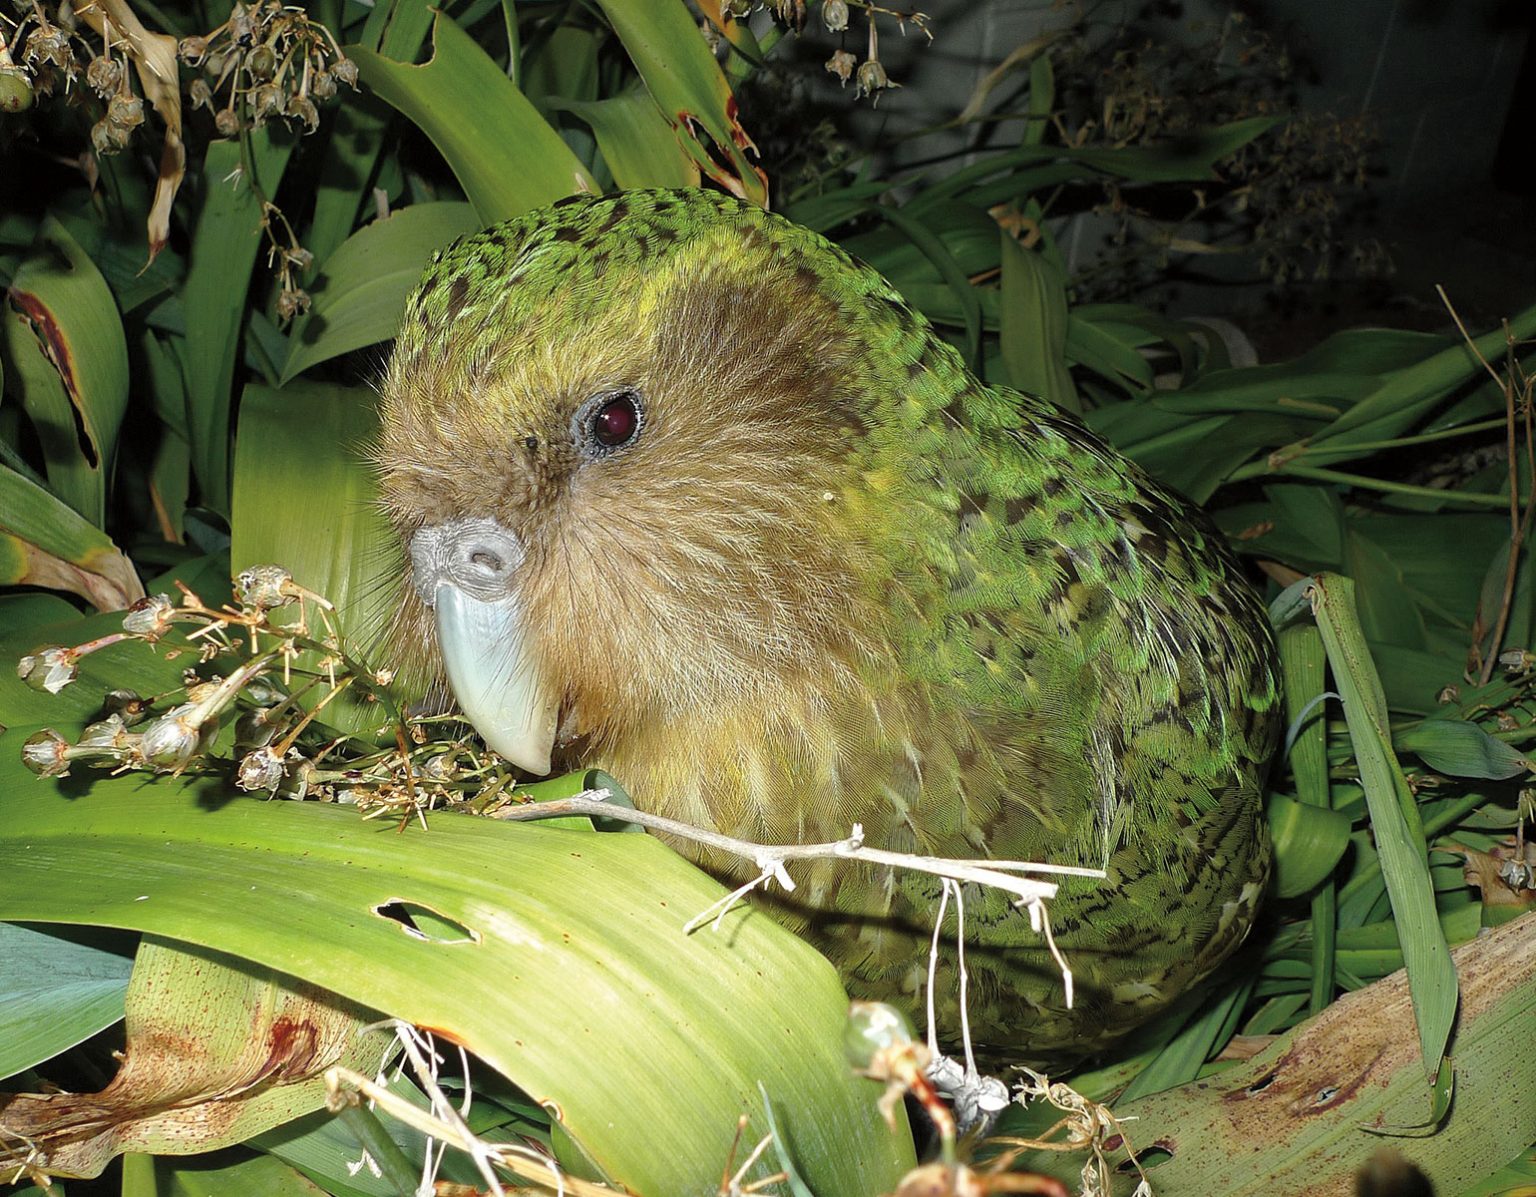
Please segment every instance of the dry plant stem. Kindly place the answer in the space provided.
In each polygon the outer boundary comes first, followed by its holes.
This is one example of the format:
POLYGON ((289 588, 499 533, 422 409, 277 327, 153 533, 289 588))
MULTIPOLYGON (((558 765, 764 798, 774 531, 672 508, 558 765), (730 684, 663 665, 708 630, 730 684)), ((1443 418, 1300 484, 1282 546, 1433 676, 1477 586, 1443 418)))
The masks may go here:
POLYGON ((1139 1175, 1139 1182, 1132 1197, 1150 1197, 1152 1189, 1123 1125, 1104 1104, 1087 1099, 1065 1084, 1051 1081, 1043 1074, 1024 1067, 1025 1080, 1020 1087, 1021 1096, 1044 1101, 1064 1112, 1064 1116, 1036 1138, 998 1137, 990 1142, 1009 1148, 992 1161, 992 1170, 1000 1172, 1026 1151, 1079 1152, 1086 1148, 1092 1154, 1082 1173, 1086 1188, 1090 1180, 1096 1182, 1098 1192, 1109 1194, 1111 1190, 1110 1166, 1106 1157, 1106 1141, 1112 1136, 1118 1136, 1123 1149, 1139 1175))
POLYGON ((391 1030, 399 1040, 414 1078, 429 1098, 430 1106, 426 1111, 398 1096, 377 1081, 339 1065, 327 1070, 325 1078, 330 1100, 344 1100, 342 1095, 355 1092, 434 1141, 466 1152, 473 1158, 490 1193, 505 1197, 505 1191, 492 1168, 500 1167, 555 1194, 576 1197, 612 1197, 614 1190, 562 1175, 556 1164, 537 1151, 517 1144, 491 1144, 472 1134, 464 1120, 471 1097, 467 1091, 462 1109, 456 1109, 435 1080, 435 1068, 423 1050, 422 1034, 409 1024, 388 1019, 363 1030, 391 1030))
MULTIPOLYGON (((1510 549, 1499 613, 1495 622, 1488 651, 1483 657, 1478 678, 1479 684, 1485 685, 1490 681, 1499 656, 1499 649, 1510 618, 1519 564, 1519 550, 1536 504, 1535 489, 1521 512, 1517 460, 1518 453, 1516 383, 1518 363, 1513 356, 1514 342, 1510 339, 1508 348, 1509 358, 1506 375, 1501 375, 1481 353, 1443 287, 1437 284, 1436 290, 1468 346, 1504 395, 1506 404, 1506 446, 1509 471, 1509 499, 1511 534, 1510 549)), ((1531 440, 1530 384, 1527 380, 1523 397, 1528 455, 1532 451, 1531 440)))
POLYGON ((788 1173, 779 1172, 746 1185, 742 1183, 744 1178, 773 1141, 772 1134, 764 1135, 733 1174, 731 1169, 741 1142, 741 1136, 749 1121, 744 1113, 738 1119, 736 1130, 716 1197, 751 1197, 769 1187, 788 1179, 788 1173))
POLYGON ((273 751, 280 756, 293 747, 299 736, 327 705, 349 685, 353 679, 349 676, 343 679, 339 685, 332 680, 332 687, 328 692, 294 727, 273 751))
POLYGON ((1073 998, 1073 975, 1053 938, 1045 905, 1058 891, 1055 883, 1011 875, 1020 871, 1104 879, 1103 869, 1016 861, 954 859, 922 856, 866 847, 858 824, 848 839, 808 845, 762 845, 656 815, 607 803, 607 790, 593 790, 568 799, 518 805, 492 813, 490 817, 508 821, 527 821, 574 815, 615 820, 639 825, 753 861, 762 872, 685 925, 686 933, 712 918, 717 922, 748 892, 772 879, 789 891, 795 886, 784 866, 789 860, 840 859, 919 871, 957 882, 967 881, 996 888, 1015 895, 1015 904, 1028 911, 1032 928, 1044 937, 1046 945, 1061 972, 1068 1006, 1073 998))

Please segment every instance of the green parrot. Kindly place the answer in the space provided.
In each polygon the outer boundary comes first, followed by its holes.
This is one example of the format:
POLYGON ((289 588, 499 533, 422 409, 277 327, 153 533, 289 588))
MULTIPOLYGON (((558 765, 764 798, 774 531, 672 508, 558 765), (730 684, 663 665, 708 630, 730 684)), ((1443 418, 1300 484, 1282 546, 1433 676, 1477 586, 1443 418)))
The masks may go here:
MULTIPOLYGON (((1264 890, 1270 862, 1260 794, 1280 715, 1274 645, 1261 603, 1208 520, 1051 404, 980 380, 881 276, 810 230, 730 197, 697 189, 570 197, 461 240, 436 258, 411 300, 385 377, 377 461, 383 500, 408 556, 395 635, 435 658, 462 711, 491 747, 531 775, 599 764, 621 779, 640 808, 764 844, 836 841, 861 824, 867 846, 934 856, 1044 861, 1105 868, 1107 879, 1067 878, 1048 911, 1077 987, 1068 1009, 1058 968, 1007 893, 965 887, 969 1028, 978 1053, 990 1061, 1042 1061, 1091 1053, 1176 1001, 1244 939, 1264 890)), ((821 859, 794 865, 795 891, 756 895, 763 907, 822 949, 854 995, 924 1009, 940 881, 926 874, 821 859)), ((932 1000, 951 1041, 960 1028, 953 946, 938 963, 932 1000)), ((754 864, 682 842, 676 846, 729 884, 755 876, 754 864)))

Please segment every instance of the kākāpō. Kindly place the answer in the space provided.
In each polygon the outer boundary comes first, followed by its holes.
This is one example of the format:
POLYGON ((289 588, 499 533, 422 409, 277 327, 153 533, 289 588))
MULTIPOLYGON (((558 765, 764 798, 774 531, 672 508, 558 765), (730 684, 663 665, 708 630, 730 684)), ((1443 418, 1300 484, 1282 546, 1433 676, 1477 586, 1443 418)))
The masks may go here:
MULTIPOLYGON (((383 500, 409 554, 398 634, 437 654, 462 710, 491 746, 530 774, 599 763, 621 779, 639 807, 761 843, 829 841, 862 824, 866 844, 904 852, 1104 866, 1107 880, 1067 879, 1049 911, 1076 978, 1076 1006, 1066 1009, 1059 973, 1027 922, 997 890, 966 894, 970 1031, 987 1057, 1025 1061, 1093 1051, 1174 1002, 1244 939, 1270 869, 1260 790, 1281 712, 1272 635, 1259 601, 1206 517, 1047 402, 983 382, 882 277, 813 232, 720 193, 658 190, 571 198, 465 238, 436 258, 408 305, 386 377, 377 459, 383 500)), ((934 877, 827 860, 796 865, 798 889, 761 900, 832 959, 853 994, 920 1008, 939 883, 934 877)), ((726 881, 750 878, 753 864, 679 845, 726 881)), ((943 1026, 959 1028, 952 958, 935 984, 943 1026)))

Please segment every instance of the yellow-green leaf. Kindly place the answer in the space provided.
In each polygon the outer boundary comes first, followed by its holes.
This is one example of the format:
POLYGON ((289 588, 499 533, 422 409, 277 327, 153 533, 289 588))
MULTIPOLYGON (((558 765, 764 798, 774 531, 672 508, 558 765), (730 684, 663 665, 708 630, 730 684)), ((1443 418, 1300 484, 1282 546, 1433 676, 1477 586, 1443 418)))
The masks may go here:
POLYGON ((714 1192, 742 1114, 748 1116, 747 1143, 765 1134, 762 1083, 787 1140, 785 1148, 819 1197, 862 1197, 891 1189, 912 1161, 910 1138, 887 1129, 875 1107, 881 1086, 853 1076, 841 1052, 847 1001, 833 968, 804 943, 760 913, 739 908, 720 930, 683 934, 684 923, 721 897, 723 889, 651 836, 602 834, 503 823, 438 812, 426 828, 365 821, 348 807, 239 798, 215 780, 92 777, 88 788, 31 778, 17 760, 21 736, 8 732, 0 746, 0 918, 132 927, 208 947, 311 982, 352 1001, 433 1029, 465 1047, 543 1104, 602 1169, 640 1194, 714 1192), (431 910, 467 932, 452 939, 409 934, 387 911, 398 903, 431 910))
POLYGON ((140 946, 125 1000, 126 1049, 117 1075, 102 1092, 0 1095, 0 1118, 8 1129, 7 1145, 17 1138, 42 1155, 51 1174, 95 1177, 120 1153, 191 1154, 230 1145, 320 1107, 325 1102, 324 1070, 336 1064, 372 1074, 381 1064, 386 1044, 357 1034, 373 1013, 304 983, 204 948, 186 948, 148 936, 140 946))
MULTIPOLYGON (((377 506, 373 477, 361 454, 377 429, 373 394, 371 390, 300 381, 279 389, 252 384, 243 394, 237 447, 230 560, 235 571, 271 562, 286 567, 298 582, 335 603, 338 628, 347 642, 365 652, 376 643, 389 622, 395 596, 391 585, 399 544, 377 506)), ((380 725, 388 716, 377 705, 356 700, 348 693, 326 707, 326 722, 351 731, 380 725)))
POLYGON ((1426 1078, 1434 1082, 1455 1021, 1458 998, 1457 976, 1437 914, 1420 818, 1391 744, 1386 701, 1355 609, 1353 581, 1331 573, 1312 578, 1306 588, 1343 704, 1408 975, 1426 1078))
POLYGON ((30 478, 0 464, 0 584, 37 586, 77 593, 102 610, 121 609, 145 593, 131 562, 105 534, 30 478))

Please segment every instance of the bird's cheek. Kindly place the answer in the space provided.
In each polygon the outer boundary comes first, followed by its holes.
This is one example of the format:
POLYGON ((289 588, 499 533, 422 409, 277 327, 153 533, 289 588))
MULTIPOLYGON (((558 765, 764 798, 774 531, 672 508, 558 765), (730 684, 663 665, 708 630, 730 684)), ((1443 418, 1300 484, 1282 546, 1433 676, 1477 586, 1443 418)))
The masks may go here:
POLYGON ((559 695, 540 668, 516 578, 526 554, 520 538, 492 518, 458 518, 422 528, 412 535, 410 546, 414 584, 422 601, 434 610, 438 641, 449 683, 463 713, 491 748, 522 769, 538 774, 549 772, 559 695))

